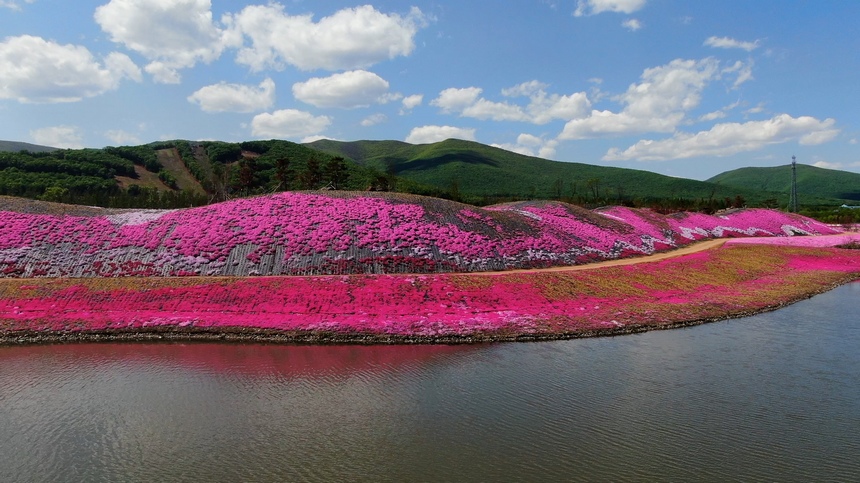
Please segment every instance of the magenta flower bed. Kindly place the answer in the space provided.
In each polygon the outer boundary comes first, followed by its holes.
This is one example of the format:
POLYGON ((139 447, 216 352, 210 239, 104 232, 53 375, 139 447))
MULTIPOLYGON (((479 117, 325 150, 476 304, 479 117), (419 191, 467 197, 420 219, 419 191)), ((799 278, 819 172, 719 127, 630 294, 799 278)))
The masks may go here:
POLYGON ((311 275, 322 274, 471 272, 579 264, 675 248, 699 239, 729 236, 776 236, 836 233, 834 229, 804 217, 767 210, 745 210, 721 217, 693 214, 665 217, 647 211, 619 208, 591 211, 560 203, 536 202, 506 204, 483 209, 431 198, 392 194, 287 192, 273 195, 236 200, 198 208, 166 211, 151 210, 90 216, 61 216, 0 211, 0 277, 104 277, 214 275, 311 275))
POLYGON ((739 246, 703 252, 659 262, 582 271, 521 273, 497 275, 455 274, 229 278, 3 280, 0 285, 0 334, 148 330, 156 328, 191 329, 217 332, 227 329, 266 329, 278 331, 438 338, 449 337, 578 333, 584 331, 614 331, 635 326, 662 325, 747 313, 791 301, 860 275, 860 253, 855 250, 754 247, 739 246))

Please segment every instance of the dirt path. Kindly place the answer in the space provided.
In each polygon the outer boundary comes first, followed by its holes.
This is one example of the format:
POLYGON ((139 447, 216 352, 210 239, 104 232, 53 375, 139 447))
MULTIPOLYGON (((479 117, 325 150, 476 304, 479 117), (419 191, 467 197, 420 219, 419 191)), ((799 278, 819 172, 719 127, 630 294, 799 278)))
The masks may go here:
POLYGON ((534 269, 521 269, 486 272, 468 272, 469 275, 497 275, 523 273, 559 272, 589 270, 613 266, 620 266, 654 262, 686 255, 720 247, 726 243, 727 239, 713 239, 691 244, 678 249, 645 256, 610 260, 579 265, 534 269))
MULTIPOLYGON (((695 242, 678 249, 637 257, 617 259, 571 266, 562 266, 546 268, 502 270, 501 271, 436 273, 436 275, 498 276, 496 275, 539 273, 546 272, 561 272, 591 270, 607 267, 633 265, 643 263, 650 263, 719 248, 732 240, 734 245, 741 245, 746 238, 721 238, 695 242)), ((189 276, 182 279, 208 279, 243 278, 243 276, 189 276)), ((343 275, 287 275, 296 277, 313 278, 335 277, 343 275)), ((44 278, 0 278, 0 281, 9 280, 44 280, 44 278)), ((386 274, 392 276, 435 275, 433 273, 424 273, 404 274, 386 274)), ((839 235, 819 235, 814 238, 829 238, 838 239, 845 234, 839 235)), ((145 277, 150 279, 159 278, 174 278, 172 277, 145 277)), ((767 239, 780 240, 777 238, 769 238, 767 239)))
POLYGON ((802 242, 810 239, 819 240, 834 240, 820 244, 810 244, 809 247, 833 246, 841 242, 847 242, 854 239, 854 234, 847 233, 831 235, 817 235, 813 237, 752 237, 712 239, 693 243, 678 249, 645 256, 618 259, 572 266, 563 266, 539 269, 523 269, 488 272, 467 272, 471 275, 494 275, 518 273, 558 272, 587 270, 613 266, 620 266, 654 262, 682 256, 707 250, 719 248, 728 243, 732 245, 755 244, 764 244, 798 246, 804 246, 802 242), (799 240, 796 244, 782 242, 793 239, 799 240))

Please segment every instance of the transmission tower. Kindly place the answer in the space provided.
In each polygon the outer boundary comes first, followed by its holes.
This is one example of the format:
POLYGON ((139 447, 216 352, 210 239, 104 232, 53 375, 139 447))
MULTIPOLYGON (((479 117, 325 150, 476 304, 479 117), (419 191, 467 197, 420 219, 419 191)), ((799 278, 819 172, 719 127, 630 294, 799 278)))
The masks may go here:
POLYGON ((791 187, 789 208, 790 212, 797 213, 798 209, 797 181, 796 172, 796 157, 792 155, 792 161, 791 165, 792 173, 791 187))

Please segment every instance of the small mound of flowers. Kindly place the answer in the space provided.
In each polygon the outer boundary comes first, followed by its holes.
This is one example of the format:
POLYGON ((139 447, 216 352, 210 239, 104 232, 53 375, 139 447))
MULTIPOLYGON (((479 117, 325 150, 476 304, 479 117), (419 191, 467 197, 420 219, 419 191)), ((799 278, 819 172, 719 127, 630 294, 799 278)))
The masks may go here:
POLYGON ((203 207, 175 210, 144 210, 117 212, 56 213, 30 210, 0 200, 0 277, 68 277, 314 275, 468 272, 574 265, 676 248, 697 240, 716 237, 817 235, 837 233, 836 229, 801 216, 768 210, 741 210, 721 215, 685 214, 664 216, 645 210, 616 207, 593 211, 558 202, 522 202, 480 208, 432 198, 387 193, 309 192, 286 192, 267 196, 239 199, 203 207))

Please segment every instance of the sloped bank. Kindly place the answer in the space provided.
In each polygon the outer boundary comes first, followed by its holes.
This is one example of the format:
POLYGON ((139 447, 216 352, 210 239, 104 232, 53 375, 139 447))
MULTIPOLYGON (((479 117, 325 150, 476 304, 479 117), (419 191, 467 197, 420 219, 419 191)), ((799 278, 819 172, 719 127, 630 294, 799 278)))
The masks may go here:
POLYGON ((0 198, 0 277, 95 277, 321 275, 401 273, 449 273, 522 269, 575 265, 648 254, 677 248, 699 240, 728 237, 811 235, 837 233, 832 228, 805 217, 768 210, 740 210, 715 216, 686 213, 664 216, 649 211, 615 207, 592 211, 559 202, 522 202, 479 208, 439 199, 390 193, 288 192, 181 210, 102 210, 0 198))
POLYGON ((83 340, 206 339, 328 343, 459 343, 517 340, 537 340, 612 335, 697 324, 771 310, 860 278, 860 250, 739 244, 655 262, 578 271, 541 271, 507 274, 363 275, 300 277, 183 277, 163 278, 1 279, 0 289, 0 342, 15 343, 83 340))

